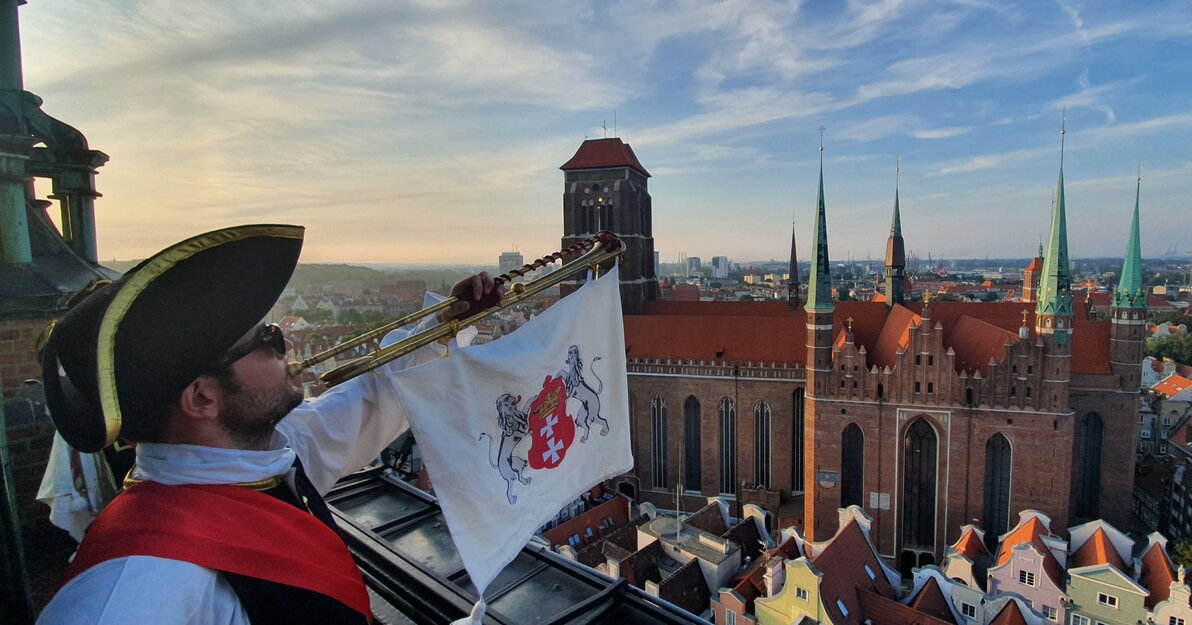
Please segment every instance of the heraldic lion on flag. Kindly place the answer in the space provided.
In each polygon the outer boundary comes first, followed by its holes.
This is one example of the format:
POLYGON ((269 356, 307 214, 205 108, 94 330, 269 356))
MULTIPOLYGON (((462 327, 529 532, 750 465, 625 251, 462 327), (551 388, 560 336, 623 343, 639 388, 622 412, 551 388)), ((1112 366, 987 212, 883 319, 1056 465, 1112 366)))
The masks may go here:
MULTIPOLYGON (((496 400, 497 424, 501 432, 499 442, 494 435, 484 432, 479 435, 478 440, 489 439, 489 463, 506 482, 506 496, 510 505, 515 505, 518 498, 513 491, 515 481, 529 487, 533 478, 523 475, 527 465, 534 470, 553 469, 560 465, 574 439, 576 428, 581 426, 585 431, 580 443, 587 442, 592 424, 598 422, 602 425, 601 436, 607 436, 610 424, 600 413, 600 393, 605 385, 593 368, 592 372, 599 384, 595 390, 583 377, 583 364, 578 345, 569 346, 565 369, 560 369, 555 376, 546 376, 541 390, 529 400, 529 413, 519 407, 522 397, 503 392, 496 400), (515 455, 515 449, 527 434, 532 438, 528 459, 515 455), (568 414, 567 399, 575 399, 576 415, 568 414)), ((593 365, 602 358, 598 356, 592 360, 593 365)))

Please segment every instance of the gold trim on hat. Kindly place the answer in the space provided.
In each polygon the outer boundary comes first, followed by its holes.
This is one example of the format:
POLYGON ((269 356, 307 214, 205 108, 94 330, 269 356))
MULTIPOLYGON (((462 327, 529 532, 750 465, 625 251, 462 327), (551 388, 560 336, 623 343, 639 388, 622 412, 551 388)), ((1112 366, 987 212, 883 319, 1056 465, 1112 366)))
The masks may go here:
POLYGON ((104 447, 113 443, 119 435, 122 422, 122 416, 116 386, 115 359, 114 351, 116 335, 121 322, 136 299, 151 283, 177 264, 201 252, 221 245, 255 237, 266 237, 302 239, 304 230, 301 226, 275 225, 231 227, 199 235, 178 243, 158 253, 148 261, 115 293, 102 318, 98 335, 97 358, 97 379, 106 432, 104 447))

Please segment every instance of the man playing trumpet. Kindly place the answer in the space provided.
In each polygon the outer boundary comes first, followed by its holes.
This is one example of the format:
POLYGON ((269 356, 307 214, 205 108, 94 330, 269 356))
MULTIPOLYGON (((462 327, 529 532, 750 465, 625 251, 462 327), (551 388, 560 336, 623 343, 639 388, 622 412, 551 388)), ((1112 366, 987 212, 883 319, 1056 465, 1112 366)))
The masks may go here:
MULTIPOLYGON (((304 230, 298 226, 255 225, 234 227, 200 235, 167 248, 77 304, 52 328, 41 355, 48 402, 54 423, 65 440, 80 451, 95 453, 120 438, 137 443, 135 466, 125 481, 126 487, 94 522, 67 572, 65 584, 41 615, 41 623, 350 623, 371 621, 366 589, 321 497, 337 480, 367 464, 408 425, 387 375, 361 375, 308 402, 287 372, 285 354, 290 345, 277 326, 260 323, 286 285, 298 260, 304 230)), ((485 272, 459 282, 451 292, 462 300, 441 314, 448 321, 469 313, 469 302, 500 291, 485 272)), ((400 369, 438 355, 432 346, 386 366, 400 369)))

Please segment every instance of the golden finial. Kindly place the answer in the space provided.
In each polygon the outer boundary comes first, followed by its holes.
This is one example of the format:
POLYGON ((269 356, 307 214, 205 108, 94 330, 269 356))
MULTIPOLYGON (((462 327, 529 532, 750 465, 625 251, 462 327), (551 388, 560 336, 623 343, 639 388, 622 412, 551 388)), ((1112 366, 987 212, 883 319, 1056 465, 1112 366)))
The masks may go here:
POLYGON ((851 332, 854 319, 851 316, 847 318, 848 331, 851 332))
POLYGON ((929 290, 925 290, 923 298, 925 304, 929 304, 931 300, 932 294, 929 290))
POLYGON ((1025 309, 1024 309, 1020 312, 1022 312, 1022 322, 1024 326, 1028 323, 1027 322, 1029 314, 1029 310, 1025 309))
POLYGON ((821 153, 824 151, 823 140, 823 136, 826 129, 822 124, 818 129, 820 134, 820 139, 819 150, 821 153))

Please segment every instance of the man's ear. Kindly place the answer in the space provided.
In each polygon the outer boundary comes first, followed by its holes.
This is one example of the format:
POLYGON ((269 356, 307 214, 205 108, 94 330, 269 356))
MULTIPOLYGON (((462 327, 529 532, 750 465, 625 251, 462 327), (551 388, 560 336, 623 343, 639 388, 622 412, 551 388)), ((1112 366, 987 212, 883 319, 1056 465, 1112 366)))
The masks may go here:
POLYGON ((211 376, 200 376, 190 383, 181 393, 178 404, 179 416, 188 420, 211 420, 218 419, 221 411, 224 398, 222 389, 219 384, 217 379, 211 376))

